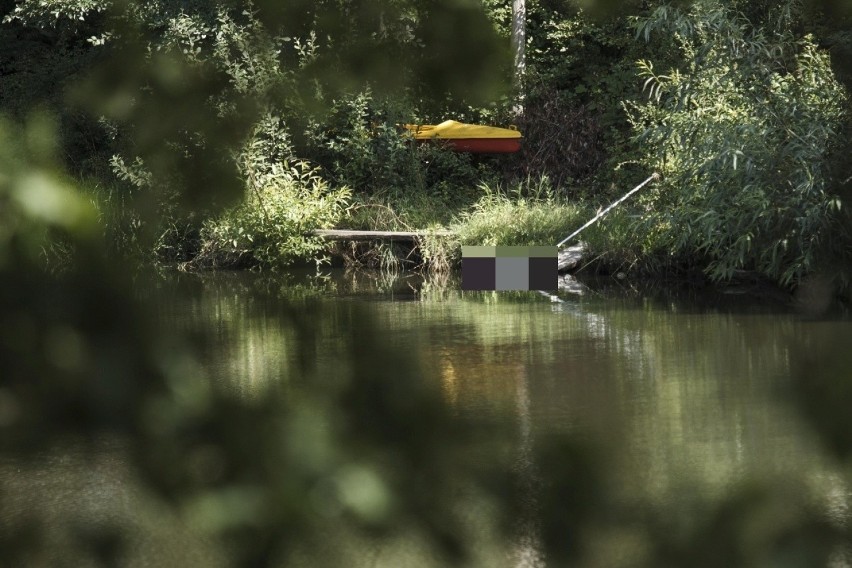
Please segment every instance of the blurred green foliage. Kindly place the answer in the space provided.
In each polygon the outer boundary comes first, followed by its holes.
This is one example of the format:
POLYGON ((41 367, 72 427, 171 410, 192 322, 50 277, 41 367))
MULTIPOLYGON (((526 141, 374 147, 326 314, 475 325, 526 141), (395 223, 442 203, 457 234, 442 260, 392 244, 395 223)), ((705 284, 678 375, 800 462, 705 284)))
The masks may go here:
MULTIPOLYGON (((454 416, 418 378, 418 368, 402 354, 389 352, 368 333, 350 343, 355 366, 332 382, 315 382, 308 357, 298 357, 280 371, 293 387, 292 396, 245 400, 213 388, 197 360, 188 337, 165 332, 148 318, 152 304, 138 301, 122 258, 107 258, 100 221, 109 211, 63 174, 56 130, 48 118, 34 117, 23 127, 5 121, 0 128, 0 278, 3 284, 0 294, 0 443, 4 457, 36 464, 44 453, 70 443, 96 455, 105 436, 117 436, 129 451, 129 466, 154 497, 224 544, 225 557, 232 565, 275 565, 301 548, 323 548, 328 530, 340 523, 370 538, 414 533, 448 564, 460 563, 471 551, 453 519, 454 489, 467 484, 501 499, 512 492, 506 464, 471 462, 462 441, 482 428, 454 416), (48 264, 44 253, 58 241, 67 246, 64 265, 48 264)), ((280 75, 275 40, 261 28, 276 21, 273 8, 225 2, 192 6, 181 2, 114 4, 25 2, 3 8, 15 33, 22 33, 21 23, 63 33, 79 29, 77 22, 110 22, 109 34, 93 34, 92 50, 110 44, 87 82, 75 89, 76 102, 106 117, 103 123, 117 135, 114 145, 128 157, 113 159, 115 169, 134 189, 129 199, 139 225, 154 225, 164 203, 173 202, 177 216, 200 208, 214 213, 242 194, 240 174, 253 180, 246 198, 260 206, 245 214, 235 209, 211 228, 220 240, 256 239, 281 247, 279 224, 311 202, 324 223, 332 223, 347 193, 328 191, 312 169, 275 159, 279 139, 273 119, 257 129, 257 117, 268 116, 269 100, 287 92, 287 86, 310 84, 303 75, 289 81, 280 75), (254 234, 228 234, 228 215, 241 221, 254 234), (212 51, 198 49, 197 44, 215 44, 212 51)), ((77 544, 62 562, 114 565, 121 560, 128 535, 107 522, 93 529, 35 507, 21 517, 2 517, 0 543, 4 565, 37 565, 55 530, 67 531, 77 544)), ((281 326, 293 330, 296 353, 307 355, 319 347, 314 325, 318 306, 302 305, 281 313, 281 326)), ((349 64, 356 53, 339 47, 318 64, 312 61, 307 35, 293 43, 301 72, 320 78, 329 69, 352 68, 360 80, 367 72, 349 64)), ((479 13, 463 3, 438 3, 430 16, 438 26, 458 10, 472 19, 479 13)), ((336 3, 304 5, 318 9, 310 23, 342 23, 344 18, 321 19, 341 7, 336 3)), ((367 9, 364 17, 388 16, 382 3, 350 3, 349 9, 367 9)), ((336 37, 348 47, 375 38, 360 26, 349 31, 366 37, 336 37)), ((426 33, 424 41, 440 41, 445 29, 426 33)), ((287 104, 306 109, 296 95, 286 94, 287 104)), ((314 221, 298 221, 298 234, 314 221)), ((434 52, 423 65, 438 65, 434 52)), ((0 488, 0 501, 8 502, 5 488, 0 488)), ((336 331, 346 338, 346 322, 336 331)))
MULTIPOLYGON (((225 244, 251 238, 298 253, 314 244, 283 237, 339 218, 348 191, 327 187, 311 168, 282 171, 290 138, 276 117, 321 114, 369 86, 376 94, 405 87, 418 98, 454 95, 469 102, 501 96, 492 89, 505 64, 505 47, 477 3, 460 0, 413 1, 185 2, 21 1, 0 3, 3 19, 2 50, 2 112, 11 116, 0 125, 0 459, 36 464, 44 453, 74 443, 95 455, 104 439, 116 435, 129 450, 128 463, 152 499, 203 528, 211 540, 223 543, 228 562, 244 566, 276 565, 305 547, 324 548, 343 523, 366 539, 416 534, 448 565, 465 565, 474 554, 456 510, 460 493, 485 503, 500 533, 511 538, 520 501, 510 458, 500 442, 506 423, 474 423, 454 413, 424 381, 417 361, 388 347, 352 321, 367 318, 355 308, 337 320, 334 333, 345 339, 353 365, 348 372, 318 380, 311 362, 324 345, 317 323, 322 304, 307 302, 277 308, 281 328, 294 337, 294 358, 280 370, 291 390, 256 399, 240 398, 209 383, 188 335, 151 321, 157 303, 138 298, 148 283, 120 258, 106 256, 103 221, 111 214, 91 197, 112 188, 86 188, 66 171, 103 183, 103 165, 92 157, 111 157, 115 172, 134 188, 127 198, 142 241, 162 238, 162 210, 174 212, 166 222, 201 231, 198 212, 218 221, 208 227, 225 244), (311 209, 289 227, 275 224, 299 208, 311 209), (488 459, 466 453, 474 441, 488 459), (58 246, 65 262, 51 262, 58 246), (243 223, 233 234, 229 218, 243 223)), ((681 47, 710 50, 696 62, 696 79, 671 98, 670 116, 688 125, 707 125, 687 107, 713 98, 713 77, 730 81, 727 97, 747 96, 754 89, 778 86, 774 94, 801 96, 806 113, 789 115, 790 139, 813 134, 782 180, 798 174, 809 223, 820 224, 826 203, 817 159, 823 156, 843 99, 814 43, 784 39, 780 59, 734 34, 746 56, 722 64, 729 48, 679 35, 681 47), (813 118, 816 130, 793 129, 813 118), (753 71, 762 81, 739 81, 753 71)), ((710 508, 704 523, 676 532, 665 521, 647 530, 646 566, 719 565, 822 564, 837 535, 801 504, 787 486, 764 486, 732 493, 710 508), (748 529, 752 519, 776 518, 778 510, 791 514, 757 536, 748 529)), ((589 526, 613 521, 600 480, 604 467, 587 444, 561 437, 539 445, 542 552, 557 566, 584 560, 583 533, 589 526)), ((817 429, 841 459, 849 455, 845 407, 840 401, 848 374, 843 362, 823 361, 800 374, 803 398, 817 429)), ((2 515, 9 490, 0 486, 0 559, 13 566, 34 563, 53 521, 45 509, 28 510, 20 522, 2 515)), ((64 518, 88 565, 120 565, 126 535, 108 523, 93 529, 64 518)), ((560 228, 548 197, 481 200, 478 212, 502 211, 540 224, 523 238, 544 238, 560 228)), ((597 40, 603 61, 619 60, 622 44, 594 26, 580 33, 564 21, 552 29, 567 50, 580 41, 597 40)), ((336 156, 359 155, 365 163, 340 163, 339 176, 363 176, 383 158, 358 150, 365 139, 327 137, 336 156)), ((589 77, 596 93, 628 90, 623 66, 613 78, 589 77)), ((741 171, 717 160, 719 178, 734 184, 741 171)), ((744 107, 755 114, 790 109, 782 104, 744 107)), ((683 85, 656 75, 655 93, 683 85)), ((674 148, 684 160, 696 160, 690 145, 674 148)), ((768 271, 787 280, 789 267, 769 265, 768 271)), ((651 107, 635 107, 640 117, 656 118, 651 107)), ((680 162, 678 172, 705 179, 680 162)), ((736 133, 735 121, 712 127, 736 133)), ((345 565, 346 559, 330 555, 327 565, 345 565)), ((723 11, 716 23, 738 24, 723 11)), ((812 265, 792 263, 793 276, 812 265)), ((448 170, 466 172, 467 164, 453 164, 448 170)), ((364 132, 359 121, 345 135, 364 132)), ((739 213, 750 204, 727 203, 739 213)), ((543 50, 552 61, 560 47, 543 50)))
MULTIPOLYGON (((361 330, 357 339, 347 330, 351 322, 339 321, 335 333, 347 339, 354 367, 328 381, 316 378, 310 355, 322 346, 316 323, 321 306, 309 302, 286 307, 278 314, 282 328, 291 330, 297 356, 279 374, 292 387, 289 395, 246 399, 216 388, 206 375, 186 335, 164 329, 150 317, 151 302, 140 301, 133 292, 145 282, 132 283, 123 267, 106 258, 96 225, 95 210, 78 189, 57 173, 49 155, 52 133, 48 123, 34 121, 25 132, 2 125, 0 196, 4 221, 0 251, 0 363, 0 450, 3 458, 37 464, 44 454, 70 445, 97 456, 106 437, 117 436, 133 473, 156 498, 224 545, 224 556, 231 565, 275 565, 301 548, 322 549, 330 529, 341 523, 368 538, 417 535, 447 564, 459 563, 471 552, 454 520, 456 488, 469 485, 501 501, 511 494, 510 475, 499 440, 500 424, 471 423, 453 414, 419 377, 416 362, 377 343, 377 334, 363 332, 364 317, 356 310, 350 314, 361 330), (62 271, 50 273, 41 252, 58 231, 68 241, 73 258, 62 271), (492 461, 471 460, 466 440, 484 440, 483 427, 497 444, 492 461)), ((3 561, 13 566, 39 564, 40 551, 49 550, 49 536, 56 530, 70 531, 77 551, 66 550, 66 561, 113 566, 123 556, 124 528, 106 523, 94 529, 76 525, 73 518, 52 519, 50 511, 34 508, 21 517, 1 517, 0 539, 3 561)), ((329 565, 342 565, 343 559, 330 557, 329 565)), ((0 486, 0 504, 9 498, 0 486)))

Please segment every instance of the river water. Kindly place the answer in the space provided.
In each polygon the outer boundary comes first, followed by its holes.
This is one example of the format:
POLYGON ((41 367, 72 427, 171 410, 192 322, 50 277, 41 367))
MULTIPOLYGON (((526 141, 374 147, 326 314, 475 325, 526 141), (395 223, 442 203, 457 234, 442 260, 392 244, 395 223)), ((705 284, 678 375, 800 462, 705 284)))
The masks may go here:
MULTIPOLYGON (((512 514, 514 528, 505 531, 484 518, 500 506, 486 495, 465 512, 472 518, 470 566, 809 565, 812 558, 826 558, 831 566, 849 565, 842 546, 810 556, 813 546, 808 535, 842 529, 847 524, 850 495, 848 469, 826 449, 815 428, 797 406, 795 384, 822 348, 828 358, 838 337, 852 337, 852 322, 842 318, 805 318, 790 307, 755 297, 639 288, 617 281, 594 284, 583 294, 460 292, 456 282, 423 281, 419 276, 332 272, 320 278, 297 272, 280 275, 230 274, 172 275, 141 295, 156 299, 155 317, 165 328, 195 337, 205 374, 215 387, 245 401, 291 395, 299 368, 321 381, 349 374, 358 366, 382 370, 405 381, 405 368, 413 368, 450 415, 471 424, 500 424, 492 440, 481 434, 463 442, 477 464, 498 453, 509 466, 518 503, 512 514), (593 481, 580 476, 576 486, 558 487, 575 469, 557 470, 591 447, 602 473, 593 481), (541 449, 558 435, 566 438, 562 463, 541 449), (365 350, 381 344, 383 351, 368 362, 358 360, 362 341, 365 350), (297 335, 306 325, 313 337, 307 348, 297 335), (560 516, 561 507, 576 512, 577 518, 560 516), (601 496, 583 505, 584 493, 601 496), (819 529, 804 530, 815 517, 819 529), (561 557, 559 538, 567 541, 561 557)), ((118 441, 112 441, 93 459, 70 450, 53 452, 34 463, 2 462, 0 483, 13 498, 0 518, 10 524, 31 506, 51 509, 58 527, 66 518, 111 520, 131 534, 124 562, 128 566, 226 566, 220 542, 147 492, 136 480, 118 441)), ((355 538, 332 557, 308 549, 291 552, 286 565, 437 566, 444 562, 415 531, 393 540, 355 538)), ((75 549, 73 538, 60 530, 48 540, 53 549, 34 559, 35 564, 52 565, 75 549)), ((370 516, 369 503, 360 508, 357 494, 341 501, 370 516)), ((356 492, 370 489, 369 476, 357 477, 356 492)))

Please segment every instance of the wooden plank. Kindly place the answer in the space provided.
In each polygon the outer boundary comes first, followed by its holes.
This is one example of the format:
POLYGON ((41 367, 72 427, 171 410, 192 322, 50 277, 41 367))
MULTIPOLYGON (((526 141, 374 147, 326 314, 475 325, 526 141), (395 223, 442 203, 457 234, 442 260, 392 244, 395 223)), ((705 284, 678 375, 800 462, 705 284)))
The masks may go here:
POLYGON ((424 231, 375 231, 353 230, 321 230, 317 229, 312 231, 313 235, 324 238, 334 240, 357 240, 361 241, 376 240, 391 240, 414 241, 419 238, 425 237, 429 235, 446 236, 450 236, 454 234, 449 231, 436 231, 432 232, 424 231))

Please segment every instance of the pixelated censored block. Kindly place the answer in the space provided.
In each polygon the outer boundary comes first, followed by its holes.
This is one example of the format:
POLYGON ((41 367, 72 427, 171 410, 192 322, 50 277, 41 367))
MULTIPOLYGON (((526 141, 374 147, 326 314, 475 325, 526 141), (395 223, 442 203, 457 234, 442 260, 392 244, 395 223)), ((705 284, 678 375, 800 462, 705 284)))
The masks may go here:
POLYGON ((533 247, 519 246, 500 246, 496 247, 482 246, 462 246, 462 290, 556 290, 558 281, 557 247, 537 246, 533 247))
POLYGON ((496 282, 495 278, 496 272, 495 268, 496 258, 492 257, 464 257, 462 260, 462 290, 496 290, 496 282))

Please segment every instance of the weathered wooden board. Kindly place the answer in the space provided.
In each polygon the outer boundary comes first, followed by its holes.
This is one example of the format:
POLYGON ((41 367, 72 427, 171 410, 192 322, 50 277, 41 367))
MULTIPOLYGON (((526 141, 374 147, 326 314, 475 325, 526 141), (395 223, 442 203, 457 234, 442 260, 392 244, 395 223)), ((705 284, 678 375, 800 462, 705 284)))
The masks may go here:
POLYGON ((430 235, 445 236, 451 236, 454 234, 449 231, 437 231, 433 232, 421 231, 417 232, 405 231, 376 231, 354 230, 317 230, 312 231, 313 235, 332 240, 354 240, 358 241, 385 240, 413 241, 430 235))

